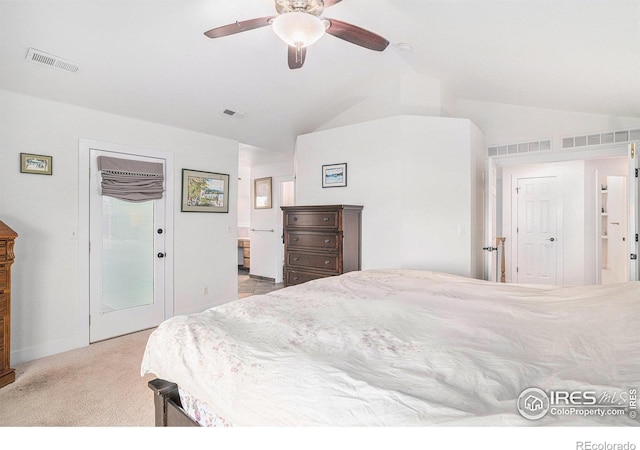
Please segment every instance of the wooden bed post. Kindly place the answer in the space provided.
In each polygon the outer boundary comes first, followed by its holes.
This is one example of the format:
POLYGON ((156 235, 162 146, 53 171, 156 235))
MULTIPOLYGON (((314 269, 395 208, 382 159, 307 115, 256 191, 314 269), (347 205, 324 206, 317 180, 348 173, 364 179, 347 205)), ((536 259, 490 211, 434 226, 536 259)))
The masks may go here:
POLYGON ((154 393, 155 419, 155 427, 181 426, 199 426, 199 424, 189 417, 182 408, 177 384, 157 378, 148 382, 148 386, 154 393))

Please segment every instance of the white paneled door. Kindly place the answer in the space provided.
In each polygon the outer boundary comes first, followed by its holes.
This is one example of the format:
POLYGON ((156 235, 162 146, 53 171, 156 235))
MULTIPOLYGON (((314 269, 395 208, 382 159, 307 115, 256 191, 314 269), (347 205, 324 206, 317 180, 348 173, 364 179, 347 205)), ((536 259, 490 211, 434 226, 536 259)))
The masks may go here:
POLYGON ((164 319, 165 299, 165 223, 165 198, 137 203, 129 202, 101 195, 99 185, 101 181, 96 162, 98 156, 115 156, 119 158, 164 163, 163 159, 137 156, 91 149, 90 160, 91 168, 89 201, 90 205, 90 341, 94 342, 157 326, 164 319))
POLYGON ((559 193, 557 177, 539 177, 535 178, 517 178, 517 271, 516 275, 518 283, 554 285, 558 283, 557 276, 558 252, 558 209, 559 193))

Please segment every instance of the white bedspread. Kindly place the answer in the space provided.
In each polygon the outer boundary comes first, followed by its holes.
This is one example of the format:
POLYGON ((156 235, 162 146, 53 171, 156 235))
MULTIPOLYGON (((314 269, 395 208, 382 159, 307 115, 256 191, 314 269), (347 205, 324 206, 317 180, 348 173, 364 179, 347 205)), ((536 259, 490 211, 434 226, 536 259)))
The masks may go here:
POLYGON ((170 318, 151 334, 140 370, 179 384, 183 389, 208 403, 217 413, 233 426, 405 426, 428 425, 636 425, 640 423, 625 417, 551 416, 533 422, 520 416, 515 403, 524 388, 537 387, 545 390, 591 390, 612 393, 640 387, 640 283, 579 287, 548 287, 496 284, 433 272, 371 270, 318 280, 262 295, 234 301, 197 314, 170 318))

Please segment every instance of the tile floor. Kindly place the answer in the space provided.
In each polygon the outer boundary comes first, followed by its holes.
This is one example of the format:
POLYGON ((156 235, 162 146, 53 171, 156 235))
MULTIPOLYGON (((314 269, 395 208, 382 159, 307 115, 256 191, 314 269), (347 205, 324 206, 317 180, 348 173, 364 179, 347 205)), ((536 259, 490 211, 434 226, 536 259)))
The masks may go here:
POLYGON ((243 298, 255 295, 265 294, 272 291, 280 289, 284 287, 283 283, 276 283, 268 281, 252 278, 249 275, 249 270, 239 269, 238 272, 238 298, 243 298))

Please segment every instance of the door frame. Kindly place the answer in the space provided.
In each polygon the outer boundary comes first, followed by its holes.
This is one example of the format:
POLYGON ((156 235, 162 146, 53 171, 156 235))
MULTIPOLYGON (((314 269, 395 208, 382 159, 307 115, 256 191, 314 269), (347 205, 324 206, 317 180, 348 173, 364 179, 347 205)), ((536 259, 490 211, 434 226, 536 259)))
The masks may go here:
POLYGON ((273 198, 277 198, 278 218, 277 225, 278 223, 277 232, 278 239, 277 266, 277 270, 275 280, 276 283, 284 283, 284 260, 285 256, 284 251, 284 236, 283 232, 284 226, 283 220, 284 220, 282 211, 280 209, 282 205, 283 190, 282 188, 284 183, 292 183, 293 187, 293 203, 295 206, 295 181, 293 176, 287 176, 283 177, 275 177, 277 188, 277 195, 273 198))
POLYGON ((100 150, 115 153, 146 157, 165 159, 165 242, 166 256, 164 267, 164 274, 165 278, 164 291, 165 302, 164 309, 164 319, 172 317, 174 312, 174 300, 173 296, 174 286, 173 274, 174 270, 174 248, 173 244, 174 228, 173 214, 174 198, 174 155, 170 152, 152 149, 79 138, 78 157, 79 183, 78 188, 79 211, 78 222, 78 281, 79 291, 78 314, 78 346, 86 346, 90 344, 90 270, 89 266, 90 254, 90 209, 89 196, 91 187, 90 178, 90 150, 100 150))
MULTIPOLYGON (((491 235, 492 231, 497 220, 497 211, 494 204, 495 200, 491 195, 491 188, 496 186, 497 169, 506 167, 572 161, 600 159, 608 157, 629 157, 631 143, 626 142, 612 145, 604 145, 597 148, 562 152, 552 152, 521 154, 502 156, 489 156, 487 160, 486 172, 488 175, 485 180, 486 192, 485 201, 486 233, 485 238, 487 243, 495 242, 495 236, 491 235)), ((640 221, 639 207, 632 204, 640 195, 635 193, 637 189, 638 178, 635 183, 629 182, 629 188, 630 194, 629 199, 630 213, 629 234, 636 233, 632 229, 638 230, 640 221), (633 188, 635 192, 631 195, 633 188)), ((630 280, 640 280, 640 264, 636 261, 630 261, 630 280)), ((495 263, 489 254, 485 260, 488 266, 488 272, 495 271, 495 263)), ((640 156, 636 154, 633 165, 637 167, 640 156)), ((511 200, 503 198, 503 205, 511 200)), ((633 242, 637 254, 637 243, 633 242)), ((639 146, 635 143, 637 153, 639 146)), ((633 245, 630 241, 630 250, 633 245)), ((507 241, 506 246, 511 245, 507 241)), ((507 255, 511 254, 507 249, 507 255)), ((631 166, 630 172, 634 170, 631 166)))

